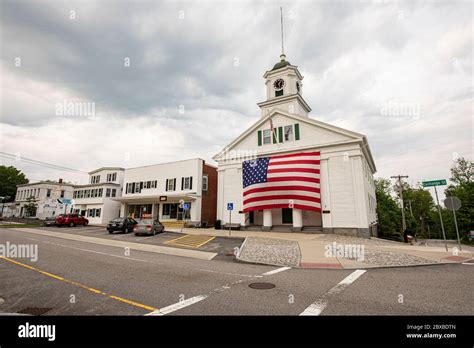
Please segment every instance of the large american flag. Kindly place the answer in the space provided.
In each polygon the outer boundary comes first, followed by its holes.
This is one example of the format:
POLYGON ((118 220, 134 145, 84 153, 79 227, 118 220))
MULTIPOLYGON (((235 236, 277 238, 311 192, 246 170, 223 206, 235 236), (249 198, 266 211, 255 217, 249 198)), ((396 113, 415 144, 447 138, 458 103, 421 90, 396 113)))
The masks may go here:
POLYGON ((243 212, 279 208, 292 208, 315 211, 321 211, 320 182, 320 152, 304 152, 293 154, 272 156, 260 158, 243 162, 243 212))

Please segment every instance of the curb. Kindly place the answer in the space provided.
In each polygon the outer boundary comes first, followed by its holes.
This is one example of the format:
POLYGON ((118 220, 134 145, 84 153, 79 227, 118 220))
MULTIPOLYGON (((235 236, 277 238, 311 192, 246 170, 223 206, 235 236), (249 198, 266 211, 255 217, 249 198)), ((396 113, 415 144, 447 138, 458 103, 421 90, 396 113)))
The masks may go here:
POLYGON ((211 260, 218 254, 216 253, 208 252, 196 250, 192 250, 154 245, 145 244, 100 238, 79 235, 67 234, 56 232, 37 230, 29 228, 24 228, 18 229, 12 228, 11 230, 19 232, 24 232, 39 235, 50 237, 95 244, 103 245, 111 247, 123 248, 127 247, 133 250, 176 256, 207 260, 211 260))

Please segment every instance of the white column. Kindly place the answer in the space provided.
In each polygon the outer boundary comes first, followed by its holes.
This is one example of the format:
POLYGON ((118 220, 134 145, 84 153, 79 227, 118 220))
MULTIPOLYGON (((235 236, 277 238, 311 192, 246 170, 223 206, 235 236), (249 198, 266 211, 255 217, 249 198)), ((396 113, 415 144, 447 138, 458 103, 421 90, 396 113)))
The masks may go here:
POLYGON ((123 217, 127 217, 127 204, 125 203, 121 203, 120 212, 120 216, 123 217))
POLYGON ((293 208, 292 210, 293 228, 296 229, 301 229, 303 226, 303 221, 302 210, 293 208))
POLYGON ((272 210, 270 209, 265 209, 267 210, 263 210, 263 229, 267 230, 271 229, 272 225, 272 210))
POLYGON ((163 205, 165 204, 161 203, 158 206, 158 220, 161 221, 162 219, 163 213, 162 215, 163 211, 163 205))

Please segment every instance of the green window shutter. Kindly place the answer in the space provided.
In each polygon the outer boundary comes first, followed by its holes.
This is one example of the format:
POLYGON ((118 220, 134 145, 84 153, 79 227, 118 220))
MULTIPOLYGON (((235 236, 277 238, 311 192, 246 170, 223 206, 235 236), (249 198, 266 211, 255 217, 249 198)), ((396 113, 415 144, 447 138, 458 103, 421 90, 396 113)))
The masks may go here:
POLYGON ((258 146, 262 146, 262 131, 259 130, 258 133, 258 146))
POLYGON ((299 125, 298 123, 294 125, 295 133, 295 140, 300 140, 300 136, 299 125))
POLYGON ((281 143, 283 143, 283 127, 278 127, 279 141, 281 143))

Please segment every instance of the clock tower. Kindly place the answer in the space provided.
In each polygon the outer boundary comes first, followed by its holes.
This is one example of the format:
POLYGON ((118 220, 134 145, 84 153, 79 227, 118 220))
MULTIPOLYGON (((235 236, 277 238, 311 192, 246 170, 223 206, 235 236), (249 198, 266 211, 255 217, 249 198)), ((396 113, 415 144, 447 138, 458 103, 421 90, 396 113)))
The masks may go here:
POLYGON ((275 110, 280 110, 287 113, 307 117, 311 109, 302 96, 303 88, 302 82, 303 78, 297 67, 286 60, 286 56, 283 52, 280 56, 280 62, 276 63, 273 68, 265 73, 263 77, 266 79, 266 87, 267 97, 266 101, 257 104, 261 109, 261 116, 264 117, 275 110))

